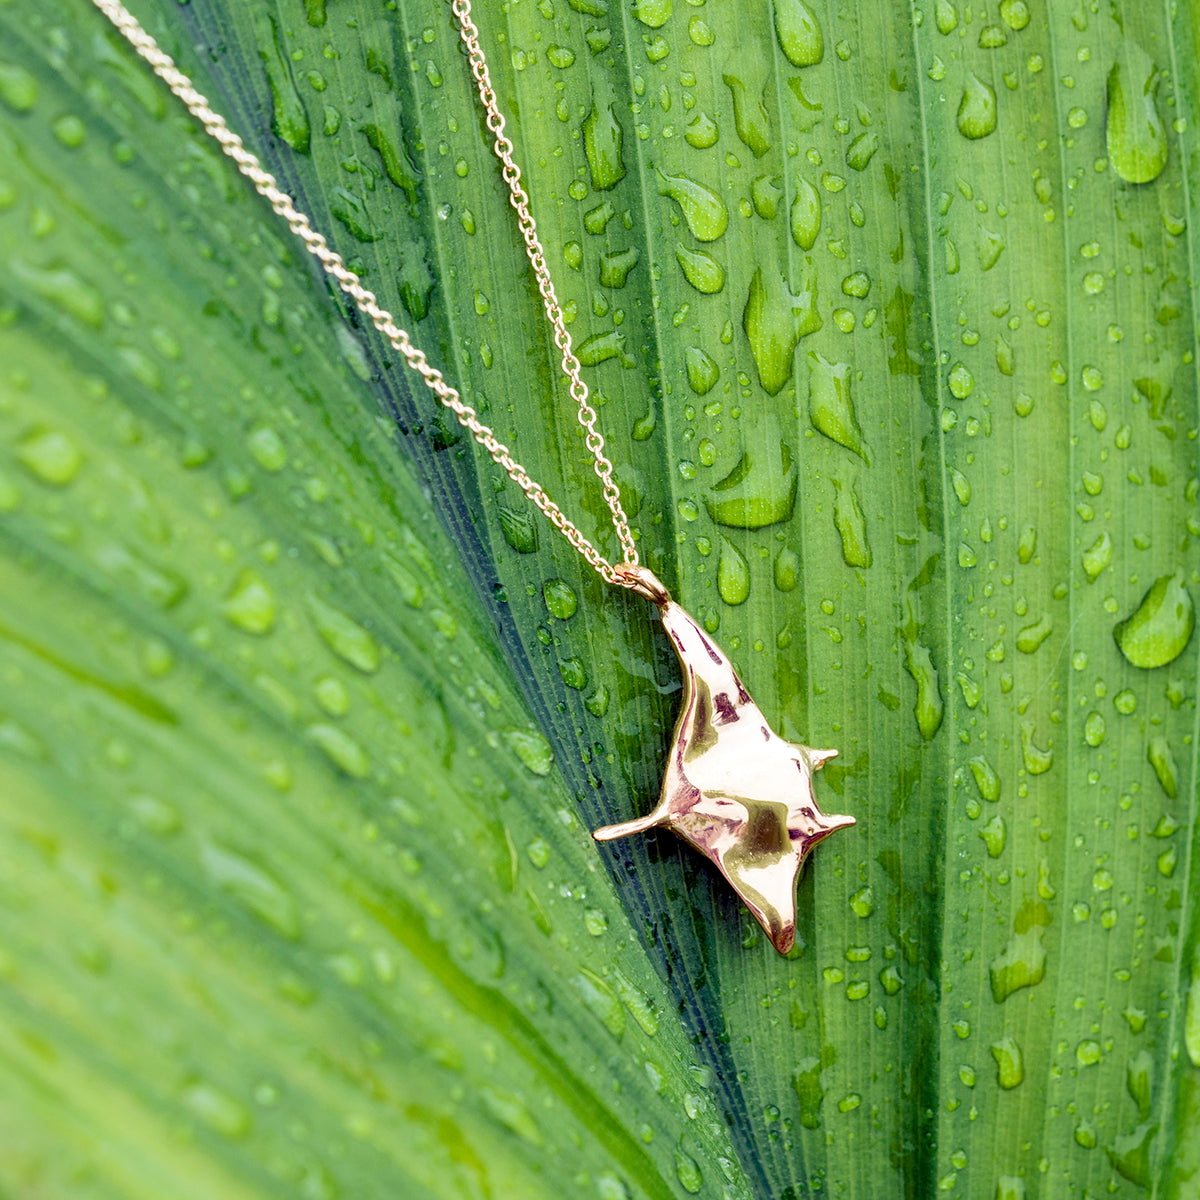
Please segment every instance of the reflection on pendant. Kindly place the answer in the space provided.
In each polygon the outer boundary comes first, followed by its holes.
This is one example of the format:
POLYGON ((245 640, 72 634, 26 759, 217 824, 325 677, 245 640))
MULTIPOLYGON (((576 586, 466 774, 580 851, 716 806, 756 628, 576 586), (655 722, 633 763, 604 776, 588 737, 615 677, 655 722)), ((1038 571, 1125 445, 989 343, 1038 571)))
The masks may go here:
POLYGON ((683 706, 676 724, 658 806, 644 818, 595 830, 593 837, 603 842, 661 826, 671 830, 709 858, 729 881, 782 955, 794 945, 796 922, 795 886, 804 859, 819 842, 839 829, 855 824, 852 816, 823 814, 812 791, 812 773, 838 753, 786 742, 772 732, 725 655, 694 620, 671 599, 662 584, 646 568, 621 565, 616 570, 633 581, 631 589, 659 605, 663 626, 677 651, 684 677, 683 706))

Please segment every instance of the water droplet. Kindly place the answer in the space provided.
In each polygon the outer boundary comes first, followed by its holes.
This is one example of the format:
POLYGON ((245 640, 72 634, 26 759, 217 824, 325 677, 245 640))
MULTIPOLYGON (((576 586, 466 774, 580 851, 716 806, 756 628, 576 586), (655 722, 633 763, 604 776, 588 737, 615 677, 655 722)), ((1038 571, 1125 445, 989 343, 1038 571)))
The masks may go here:
POLYGON ((775 585, 780 591, 789 592, 795 589, 799 581, 799 575, 800 563, 798 555, 792 550, 785 546, 779 552, 774 563, 774 579, 775 585))
POLYGON ((543 585, 543 596, 546 607, 549 612, 560 619, 567 620, 576 612, 578 605, 578 598, 576 592, 566 581, 555 578, 546 581, 543 585))
POLYGON ((1031 775, 1040 775, 1049 770, 1053 762, 1053 750, 1043 750, 1034 743, 1034 724, 1030 721, 1023 721, 1020 727, 1020 736, 1023 760, 1026 771, 1031 775))
POLYGON ((740 551, 722 536, 719 540, 720 547, 717 578, 718 590, 723 600, 730 605, 739 605, 748 598, 750 587, 750 579, 748 563, 740 551))
POLYGON ((702 348, 692 346, 685 349, 685 367, 689 385, 694 393, 702 396, 712 389, 719 379, 719 366, 702 348))
POLYGON ((1038 621, 1022 628, 1016 635, 1016 648, 1023 653, 1033 654, 1053 631, 1053 624, 1048 616, 1043 615, 1038 621))
POLYGON ((1138 1125, 1130 1134, 1116 1137, 1108 1151, 1108 1157, 1113 1168, 1124 1177, 1142 1188, 1149 1190, 1154 1178, 1151 1168, 1152 1157, 1151 1146, 1160 1126, 1155 1123, 1145 1121, 1138 1125))
POLYGON ((321 637, 336 655, 363 673, 370 674, 378 670, 380 663, 380 648, 373 636, 355 621, 314 594, 307 596, 307 605, 314 624, 321 637))
POLYGON ((289 940, 299 939, 301 927, 297 905, 291 893, 263 866, 240 853, 214 842, 205 841, 200 848, 201 864, 209 880, 216 888, 227 893, 289 940))
POLYGON ((1148 1051, 1142 1050, 1128 1062, 1126 1073, 1126 1081, 1129 1094, 1138 1106, 1139 1116, 1143 1120, 1150 1115, 1152 1086, 1154 1071, 1154 1058, 1148 1051))
POLYGON ((702 294, 715 294, 723 288, 725 280, 725 270, 713 257, 703 251, 690 249, 679 243, 676 248, 676 256, 683 273, 689 284, 702 294))
POLYGON ((1113 550, 1113 543, 1110 535, 1106 530, 1082 555, 1082 564, 1089 582, 1094 581, 1105 569, 1111 561, 1113 550))
POLYGON ((795 348, 800 338, 820 328, 821 319, 817 311, 815 270, 805 270, 800 292, 793 295, 779 272, 773 268, 764 269, 757 267, 751 281, 743 316, 743 328, 748 338, 761 386, 772 397, 780 392, 792 376, 795 348))
POLYGON ((699 1194, 703 1187, 703 1177, 699 1166, 696 1161, 679 1145, 674 1151, 676 1174, 681 1186, 690 1194, 699 1194))
POLYGON ((761 96, 755 101, 748 93, 743 80, 731 74, 723 74, 722 79, 730 91, 733 104, 735 129, 739 138, 756 158, 762 157, 771 147, 769 114, 761 96))
POLYGON ((311 128, 307 111, 296 87, 278 24, 273 16, 269 16, 272 37, 266 45, 260 44, 259 54, 264 65, 273 102, 272 131, 298 153, 308 153, 310 148, 311 128))
POLYGON ((29 112, 35 106, 38 96, 38 85, 33 75, 25 68, 17 64, 0 62, 0 101, 17 113, 29 112))
POLYGON ((615 992, 607 982, 589 968, 583 967, 575 982, 585 1006, 608 1030, 616 1038, 622 1038, 626 1025, 625 1011, 615 992))
POLYGON ((815 428, 834 441, 869 461, 863 443, 852 400, 850 382, 852 367, 847 363, 831 363, 816 351, 810 351, 807 356, 810 369, 809 388, 809 404, 810 418, 815 428))
POLYGON ((1178 793, 1178 769, 1170 745, 1164 736, 1156 735, 1150 739, 1147 749, 1147 760, 1153 768, 1157 778, 1168 798, 1175 799, 1178 793))
POLYGON ((845 158, 847 165, 852 169, 858 171, 864 171, 879 148, 879 137, 874 131, 865 131, 857 136, 847 148, 845 158))
POLYGON ((688 144, 698 149, 706 149, 716 144, 719 138, 719 127, 707 113, 700 111, 695 115, 685 131, 684 136, 688 144))
POLYGON ((780 177, 765 174, 757 177, 751 182, 751 198, 755 212, 766 221, 774 219, 779 201, 783 195, 780 177))
POLYGON ((356 779, 366 779, 370 773, 370 760, 366 751, 357 740, 340 728, 322 723, 316 723, 306 728, 306 735, 309 741, 324 753, 333 765, 350 777, 356 779))
POLYGON ((793 239, 799 247, 807 251, 815 244, 821 225, 822 210, 820 196, 816 188, 802 176, 797 178, 795 194, 790 209, 790 226, 793 239))
POLYGON ((1104 742, 1106 734, 1106 723, 1103 715, 1097 712, 1091 712, 1085 720, 1084 731, 1084 739, 1087 745, 1093 747, 1098 747, 1104 742))
POLYGON ((870 886, 863 886, 850 898, 850 905, 855 914, 862 919, 869 917, 874 910, 874 900, 873 891, 870 886))
POLYGON ((833 480, 835 489, 834 518, 835 525, 841 538, 843 559, 847 566, 865 569, 871 567, 872 557, 866 530, 866 522, 857 493, 852 483, 844 483, 835 476, 833 480))
POLYGON ((92 328, 102 328, 105 318, 105 308, 100 291, 69 268, 61 266, 39 267, 24 263, 20 258, 14 258, 9 262, 12 276, 36 296, 53 304, 67 315, 92 328))
MULTIPOLYGON (((982 226, 978 232, 977 249, 977 256, 981 271, 989 271, 995 266, 1006 247, 1006 243, 1001 235, 982 226)), ((1011 375, 1011 371, 1005 373, 1011 375)))
POLYGON ((614 358, 619 359, 623 365, 634 365, 632 360, 625 351, 625 336, 618 328, 595 334, 586 338, 575 347, 576 355, 583 366, 595 366, 614 358))
POLYGON ((808 1129, 816 1129, 820 1127, 820 1112, 825 1093, 820 1078, 822 1066, 821 1059, 814 1055, 800 1059, 793 1073, 792 1080, 800 1106, 801 1124, 808 1129))
MULTIPOLYGON (((421 174, 409 156, 402 141, 392 139, 386 131, 377 124, 369 123, 360 128, 370 146, 378 155, 385 174, 391 183, 405 193, 410 207, 416 204, 417 189, 421 174)), ((406 303, 411 313, 413 308, 406 303)))
POLYGON ((1130 183, 1144 183, 1155 180, 1165 167, 1168 155, 1168 144, 1164 128, 1155 105, 1160 76, 1148 54, 1131 40, 1125 40, 1108 75, 1107 90, 1106 148, 1109 161, 1119 177, 1130 183))
POLYGON ((634 16, 643 24, 654 29, 661 28, 671 16, 673 9, 673 0, 638 0, 632 10, 634 16))
POLYGON ((1114 636, 1121 652, 1132 665, 1148 669, 1168 664, 1180 655, 1190 640, 1195 624, 1194 604, 1180 570, 1172 574, 1161 576, 1145 594, 1137 610, 1114 628, 1114 636))
POLYGON ((623 130, 616 117, 613 104, 602 105, 596 101, 582 125, 585 153, 589 166, 593 188, 597 190, 611 189, 625 177, 626 171, 622 156, 623 130))
POLYGON ((1193 1066, 1200 1067, 1200 940, 1193 946, 1190 975, 1190 982, 1187 990, 1184 1019, 1184 1040, 1187 1054, 1193 1066))
POLYGON ((545 1142, 536 1121, 521 1097, 488 1084, 480 1088, 478 1094, 483 1111, 493 1120, 525 1142, 536 1147, 541 1147, 545 1142))
POLYGON ((1001 782, 998 774, 984 756, 977 756, 969 760, 969 765, 981 797, 985 800, 993 803, 998 801, 1001 793, 1001 782))
POLYGON ((502 734, 505 742, 527 769, 532 773, 539 776, 548 776, 553 768, 554 756, 550 744, 540 732, 511 729, 502 734))
POLYGON ((688 23, 688 31, 690 40, 697 46, 706 47, 712 46, 715 42, 716 36, 711 27, 700 16, 692 16, 688 23))
POLYGON ((84 461, 83 453, 71 436, 61 431, 49 428, 40 428, 28 433, 17 445, 17 460, 38 479, 44 483, 58 487, 65 487, 75 479, 84 461))
POLYGON ((229 622, 245 632, 257 635, 267 634, 273 629, 278 615, 278 610, 274 594, 267 584, 256 572, 247 568, 241 572, 222 602, 221 612, 229 622))
POLYGON ((935 7, 935 21, 938 31, 943 35, 948 35, 957 27, 959 18, 957 11, 951 0, 937 0, 935 7))
POLYGON ((914 713, 921 735, 927 742, 935 736, 943 720, 944 708, 938 681, 938 673, 933 663, 929 648, 913 639, 905 638, 905 668, 918 686, 914 713))
POLYGON ((1003 1175, 997 1178, 995 1194, 995 1200, 1026 1200, 1027 1188, 1025 1180, 1021 1176, 1003 1175))
POLYGON ((1026 0, 1001 0, 999 11, 1002 20, 1013 30, 1020 31, 1028 25, 1030 20, 1030 13, 1026 0))
POLYGON ((582 690, 587 686, 588 678, 584 663, 577 657, 571 657, 559 662, 560 675, 565 686, 577 690, 582 690))
POLYGON ((992 133, 997 126, 997 112, 995 90, 972 73, 966 83, 957 112, 957 126, 962 136, 973 140, 982 138, 992 133))
POLYGON ((814 12, 803 0, 775 0, 774 6, 775 28, 780 47, 788 60, 793 66, 800 67, 814 65, 822 61, 824 46, 822 30, 814 12))
POLYGON ((989 965, 989 972, 992 995, 997 1004, 1004 1002, 1011 994, 1022 988, 1034 986, 1042 981, 1045 973, 1047 954, 1042 942, 1040 929, 1034 928, 1015 935, 1001 952, 992 959, 989 965))
POLYGON ((603 287, 624 287, 629 272, 637 265, 640 258, 640 251, 636 246, 620 251, 603 253, 600 257, 599 282, 603 287))
POLYGON ((1022 1052, 1019 1045, 1012 1037, 1006 1037, 992 1044, 990 1050, 997 1066, 997 1082, 1002 1089, 1010 1090, 1020 1085, 1025 1077, 1022 1052))
POLYGON ((989 857, 998 858, 1003 851, 1006 841, 1007 828, 1006 823, 1000 814, 994 814, 991 818, 979 831, 979 836, 985 843, 989 857))
POLYGON ((86 127, 81 119, 73 114, 65 114, 55 119, 52 125, 52 131, 56 139, 64 146, 68 148, 77 148, 83 144, 86 139, 86 127))
POLYGON ((755 529, 786 520, 792 515, 797 490, 798 469, 788 444, 779 442, 763 456, 756 450, 747 449, 732 470, 705 494, 704 503, 710 517, 717 523, 736 528, 755 529))
POLYGON ((698 241, 709 242, 716 240, 725 232, 728 224, 728 210, 723 200, 714 191, 683 175, 672 176, 657 170, 660 181, 660 192, 679 204, 686 224, 698 241))
POLYGON ((951 369, 947 378, 947 383, 950 391, 954 397, 960 400, 967 398, 974 389, 974 377, 964 363, 958 362, 951 369))
POLYGON ((250 1131, 252 1123, 250 1113, 247 1107, 224 1091, 209 1083, 197 1082, 189 1085, 184 1089, 181 1099, 188 1112, 212 1131, 229 1138, 244 1138, 250 1131))

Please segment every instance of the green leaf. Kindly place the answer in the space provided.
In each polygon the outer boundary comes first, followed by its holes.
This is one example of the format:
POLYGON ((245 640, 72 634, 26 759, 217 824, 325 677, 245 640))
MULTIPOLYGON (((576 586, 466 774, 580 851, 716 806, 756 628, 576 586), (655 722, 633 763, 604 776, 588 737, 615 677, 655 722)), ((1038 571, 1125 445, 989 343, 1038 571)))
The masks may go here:
MULTIPOLYGON (((1191 630, 1198 566, 1194 153, 1200 13, 1002 1, 995 16, 946 0, 920 8, 479 0, 481 40, 644 559, 720 641, 781 734, 842 751, 818 778, 824 806, 859 820, 821 848, 800 883, 798 948, 781 960, 714 873, 665 836, 595 847, 587 830, 649 810, 674 715, 678 673, 644 603, 601 584, 312 269, 286 230, 85 0, 0 3, 0 665, 0 1191, 80 1196, 770 1196, 1195 1196, 1200 1172, 1200 910, 1192 877, 1197 845, 1197 640, 1191 630)), ((143 0, 137 13, 554 499, 611 556, 617 542, 565 389, 447 9, 433 0, 185 5, 143 0)))

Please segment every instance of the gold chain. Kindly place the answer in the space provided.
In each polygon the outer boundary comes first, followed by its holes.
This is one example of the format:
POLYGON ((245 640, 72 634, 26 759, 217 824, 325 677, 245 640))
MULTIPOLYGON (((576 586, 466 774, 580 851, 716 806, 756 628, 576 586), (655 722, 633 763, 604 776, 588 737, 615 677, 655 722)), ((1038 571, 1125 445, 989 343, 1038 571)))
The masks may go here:
MULTIPOLYGON (((105 15, 181 101, 322 266, 437 397, 586 561, 609 583, 630 587, 629 576, 617 570, 563 513, 459 395, 376 299, 288 196, 186 76, 119 0, 93 0, 94 5, 105 15)), ((505 119, 499 110, 468 0, 452 0, 452 6, 486 113, 486 125, 495 138, 493 148, 502 165, 503 174, 554 337, 586 437, 627 564, 637 566, 638 554, 601 436, 596 429, 597 414, 591 403, 554 289, 510 141, 504 134, 505 119)))

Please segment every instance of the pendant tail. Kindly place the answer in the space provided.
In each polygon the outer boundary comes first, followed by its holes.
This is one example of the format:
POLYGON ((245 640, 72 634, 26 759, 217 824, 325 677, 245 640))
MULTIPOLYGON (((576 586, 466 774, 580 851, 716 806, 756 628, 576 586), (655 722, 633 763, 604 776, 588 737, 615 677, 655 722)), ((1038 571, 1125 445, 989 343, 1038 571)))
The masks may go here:
POLYGON ((605 826, 595 830, 592 835, 596 841, 609 841, 644 832, 663 824, 665 814, 657 811, 644 817, 620 824, 605 826))

